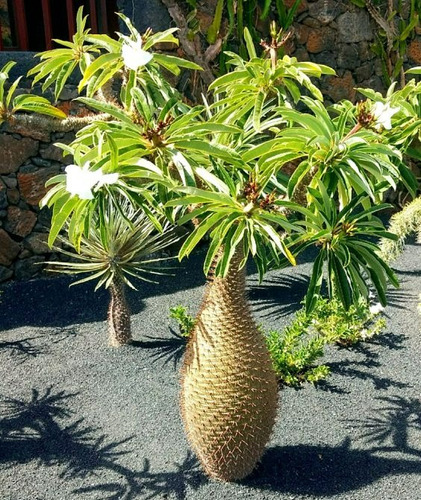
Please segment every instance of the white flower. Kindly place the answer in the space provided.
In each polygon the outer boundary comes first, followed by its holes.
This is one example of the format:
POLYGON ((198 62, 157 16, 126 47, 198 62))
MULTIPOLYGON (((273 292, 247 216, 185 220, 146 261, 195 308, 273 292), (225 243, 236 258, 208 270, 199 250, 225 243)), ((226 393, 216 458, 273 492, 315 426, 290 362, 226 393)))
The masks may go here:
POLYGON ((136 42, 127 38, 126 38, 122 46, 122 56, 125 66, 132 70, 136 71, 140 67, 145 65, 151 61, 153 54, 150 53, 142 49, 142 40, 140 39, 136 42))
POLYGON ((65 170, 66 172, 66 190, 73 195, 78 195, 80 199, 93 199, 92 189, 96 186, 99 188, 105 184, 112 184, 116 182, 118 178, 118 173, 110 174, 103 174, 101 169, 94 171, 89 170, 89 163, 86 163, 82 168, 77 165, 68 165, 65 170))
POLYGON ((379 303, 375 303, 370 306, 369 311, 372 315, 376 315, 383 311, 384 309, 384 307, 379 303))
POLYGON ((376 122, 374 126, 378 131, 382 128, 387 129, 392 129, 391 118, 395 113, 399 111, 399 107, 394 108, 390 107, 390 104, 388 103, 385 104, 379 101, 374 103, 371 111, 374 118, 376 122))
POLYGON ((100 168, 99 172, 101 172, 101 176, 96 187, 97 189, 101 187, 106 184, 110 185, 116 183, 119 177, 119 173, 103 174, 102 173, 100 168))

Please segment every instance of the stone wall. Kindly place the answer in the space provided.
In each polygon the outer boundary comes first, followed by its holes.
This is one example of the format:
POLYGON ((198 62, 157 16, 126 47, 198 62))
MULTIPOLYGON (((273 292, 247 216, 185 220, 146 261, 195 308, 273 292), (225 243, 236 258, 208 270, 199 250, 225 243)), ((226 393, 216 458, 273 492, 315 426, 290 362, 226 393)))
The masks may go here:
MULTIPOLYGON (((374 41, 378 27, 367 11, 354 5, 348 0, 302 0, 294 26, 296 35, 290 54, 303 61, 311 61, 328 65, 336 70, 338 76, 323 78, 321 86, 321 90, 330 101, 335 102, 344 98, 355 100, 356 94, 355 87, 369 87, 384 92, 385 86, 382 76, 382 61, 371 51, 371 46, 374 41)), ((415 38, 409 42, 405 65, 409 67, 421 64, 421 31, 419 30, 415 38)))
POLYGON ((72 161, 68 158, 64 159, 61 150, 53 144, 58 141, 68 143, 74 138, 74 133, 47 133, 40 130, 26 130, 7 128, 3 126, 0 130, 0 282, 10 279, 26 279, 42 272, 44 266, 40 265, 47 260, 54 260, 58 258, 47 245, 47 241, 50 224, 50 214, 47 208, 39 209, 39 202, 45 193, 45 181, 63 170, 65 162, 72 161))

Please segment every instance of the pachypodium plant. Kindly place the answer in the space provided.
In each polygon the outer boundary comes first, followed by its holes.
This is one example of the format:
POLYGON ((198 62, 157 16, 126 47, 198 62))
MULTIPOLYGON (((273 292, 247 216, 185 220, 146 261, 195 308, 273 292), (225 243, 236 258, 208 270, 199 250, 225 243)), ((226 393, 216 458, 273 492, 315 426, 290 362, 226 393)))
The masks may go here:
POLYGON ((22 116, 22 113, 36 113, 49 116, 60 120, 66 118, 66 114, 62 111, 52 105, 46 98, 33 94, 27 93, 15 95, 22 77, 17 78, 6 91, 6 84, 9 77, 10 70, 15 66, 16 62, 10 61, 0 69, 0 125, 5 122, 13 123, 17 116, 22 116))
MULTIPOLYGON (((180 235, 166 223, 163 227, 163 231, 159 232, 142 210, 132 205, 129 200, 121 198, 117 208, 111 198, 102 198, 99 203, 98 210, 92 215, 93 219, 87 235, 81 237, 78 252, 65 250, 72 245, 65 237, 59 237, 61 245, 57 250, 72 260, 49 262, 51 271, 69 274, 88 274, 88 276, 73 283, 74 285, 93 280, 97 281, 95 290, 102 286, 110 291, 110 301, 108 311, 108 336, 109 344, 114 347, 130 344, 132 340, 130 312, 125 290, 127 286, 136 290, 133 280, 154 282, 153 278, 166 274, 162 263, 166 258, 157 257, 164 249, 178 241, 180 235), (102 224, 97 224, 100 216, 102 224)), ((68 181, 73 178, 68 187, 72 193, 90 199, 94 196, 88 187, 89 181, 82 169, 75 165, 71 165, 66 168, 68 181)), ((102 181, 112 182, 114 174, 102 175, 102 181)), ((89 174, 98 176, 98 171, 89 174)))
MULTIPOLYGON (((295 254, 311 244, 319 248, 306 305, 310 312, 319 294, 325 261, 329 288, 348 307, 361 296, 368 296, 367 277, 373 284, 383 304, 387 282, 397 283, 391 270, 377 255, 373 237, 390 236, 373 214, 380 209, 379 202, 386 187, 395 185, 401 177, 408 179, 400 152, 387 141, 382 130, 387 129, 384 113, 371 102, 359 109, 347 104, 329 113, 310 77, 333 72, 327 67, 279 57, 276 32, 259 58, 247 32, 245 38, 248 60, 231 53, 234 70, 211 84, 212 99, 200 106, 189 106, 161 75, 160 66, 176 72, 182 67, 198 66, 150 50, 159 41, 176 41, 172 30, 162 33, 140 35, 124 16, 130 34, 113 40, 102 35, 86 35, 80 16, 78 33, 82 33, 78 50, 73 54, 78 62, 84 52, 79 87, 85 105, 108 116, 107 121, 95 120, 78 132, 74 144, 62 147, 74 157, 74 166, 48 182, 51 188, 43 202, 54 209, 49 244, 67 227, 68 241, 80 252, 85 242, 115 245, 116 232, 108 228, 113 210, 129 223, 121 198, 144 212, 154 226, 165 233, 162 217, 192 229, 179 251, 179 259, 188 257, 202 240, 209 242, 203 268, 209 282, 187 348, 183 369, 181 405, 185 428, 196 453, 208 475, 226 481, 240 480, 250 474, 261 457, 270 436, 278 409, 278 383, 266 343, 250 312, 245 293, 245 266, 250 257, 255 260, 261 279, 268 269, 295 262, 295 254), (305 113, 292 109, 298 100, 308 109, 305 113), (83 189, 72 181, 74 175, 84 179, 83 189), (314 98, 300 96, 305 88, 314 98)), ((46 86, 55 85, 76 66, 67 51, 47 78, 46 65, 55 63, 47 51, 34 73, 46 86)), ((97 263, 102 284, 112 283, 111 275, 120 276, 116 268, 97 263)))

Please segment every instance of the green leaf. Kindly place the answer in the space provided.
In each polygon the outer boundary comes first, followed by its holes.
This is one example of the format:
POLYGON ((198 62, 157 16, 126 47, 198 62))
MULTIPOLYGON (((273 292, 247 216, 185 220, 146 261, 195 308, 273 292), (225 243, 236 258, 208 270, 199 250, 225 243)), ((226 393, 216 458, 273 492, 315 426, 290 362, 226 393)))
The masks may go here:
POLYGON ((84 74, 82 79, 79 83, 78 88, 79 93, 87 83, 90 78, 99 70, 107 66, 114 61, 121 57, 121 55, 117 53, 107 53, 100 56, 91 63, 87 68, 84 74))
POLYGON ((55 98, 58 99, 69 77, 77 65, 77 61, 69 61, 68 63, 64 64, 62 68, 58 74, 57 77, 55 85, 55 98))
POLYGON ((207 183, 218 191, 223 193, 229 196, 230 192, 229 187, 220 179, 206 169, 201 167, 195 169, 197 175, 207 183))
POLYGON ((262 115, 262 111, 264 103, 266 97, 266 93, 263 91, 259 91, 259 92, 256 97, 254 105, 253 114, 253 125, 257 132, 260 132, 261 129, 260 124, 262 115))
POLYGON ((226 217, 226 212, 220 212, 211 214, 202 221, 200 223, 188 237, 183 244, 179 252, 179 260, 181 260, 185 257, 188 256, 195 247, 212 228, 222 219, 226 217))
POLYGON ((142 48, 147 51, 153 46, 158 43, 166 42, 167 43, 173 43, 179 45, 179 40, 172 35, 180 29, 178 28, 171 28, 162 32, 158 32, 148 37, 142 48))
MULTIPOLYGON (((246 45, 247 51, 250 59, 256 58, 257 56, 255 49, 254 43, 249 30, 246 26, 244 29, 244 38, 246 45)), ((269 4, 270 2, 270 0, 269 0, 269 4)))
POLYGON ((67 118, 67 115, 61 110, 51 105, 48 100, 44 98, 39 96, 35 96, 31 94, 24 94, 17 96, 14 100, 14 104, 13 111, 28 111, 42 114, 54 117, 60 119, 67 118))
POLYGON ((215 43, 219 33, 222 19, 222 15, 224 6, 224 0, 218 0, 215 11, 214 17, 212 22, 208 30, 207 36, 207 40, 210 45, 215 43))
POLYGON ((197 64, 187 60, 174 56, 167 55, 162 54, 154 53, 153 60, 159 64, 168 66, 172 66, 184 68, 199 71, 204 70, 197 64))
POLYGON ((323 280, 323 265, 325 257, 325 251, 326 250, 322 249, 316 258, 313 266, 311 278, 308 286, 308 290, 305 299, 305 306, 306 314, 310 314, 314 308, 317 302, 323 280))
POLYGON ((331 255, 329 261, 331 267, 332 277, 334 281, 334 290, 347 311, 352 304, 352 292, 348 278, 347 274, 344 269, 341 263, 335 256, 336 255, 331 255))
POLYGON ((293 196, 295 190, 299 185, 305 176, 310 170, 311 166, 308 161, 303 161, 295 170, 291 176, 288 185, 288 197, 291 199, 293 196))
MULTIPOLYGON (((11 101, 18 86, 22 77, 20 77, 15 80, 15 81, 10 87, 7 93, 6 100, 5 105, 6 103, 6 108, 9 108, 11 101)), ((3 100, 2 96, 0 99, 0 105, 3 100)), ((0 90, 0 94, 1 96, 1 92, 0 90)))
POLYGON ((76 196, 71 196, 68 192, 68 194, 55 203, 53 211, 52 219, 52 223, 48 239, 48 244, 51 248, 60 231, 63 227, 66 221, 79 202, 79 198, 76 196))
POLYGON ((84 97, 80 97, 76 99, 83 103, 92 108, 97 110, 108 114, 120 121, 128 125, 133 126, 133 122, 129 116, 125 112, 113 105, 108 103, 99 101, 93 98, 84 97))
POLYGON ((232 82, 246 78, 249 76, 249 72, 247 70, 239 71, 238 70, 226 74, 218 78, 212 82, 209 86, 209 91, 211 91, 227 85, 232 82))

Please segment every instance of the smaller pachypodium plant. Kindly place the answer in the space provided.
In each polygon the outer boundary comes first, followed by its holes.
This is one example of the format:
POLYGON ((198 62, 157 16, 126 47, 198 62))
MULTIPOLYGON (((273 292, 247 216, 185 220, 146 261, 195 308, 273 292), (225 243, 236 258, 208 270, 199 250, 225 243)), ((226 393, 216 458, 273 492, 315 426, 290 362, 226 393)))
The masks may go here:
POLYGON ((23 112, 30 113, 36 113, 46 115, 58 119, 62 119, 66 118, 66 114, 62 111, 52 105, 46 98, 32 94, 25 94, 15 95, 19 84, 22 77, 17 78, 10 86, 8 90, 5 90, 5 86, 8 79, 10 71, 16 63, 14 61, 10 61, 0 69, 0 125, 4 122, 13 122, 18 114, 23 112))
POLYGON ((116 96, 110 96, 104 87, 114 78, 118 79, 123 86, 128 99, 131 91, 137 84, 145 88, 151 85, 156 86, 157 78, 165 89, 162 95, 163 102, 168 98, 167 92, 171 92, 171 87, 163 82, 156 71, 161 67, 174 74, 180 74, 180 67, 196 70, 201 69, 198 65, 180 58, 171 55, 148 52, 152 47, 160 43, 165 42, 178 45, 178 41, 173 35, 177 28, 171 29, 153 34, 151 30, 142 35, 135 29, 129 18, 120 13, 118 14, 125 24, 129 32, 129 36, 117 33, 119 39, 115 40, 106 34, 91 34, 90 29, 86 29, 87 16, 83 18, 83 11, 82 7, 78 10, 76 23, 77 29, 71 42, 55 40, 62 47, 37 54, 41 60, 35 67, 28 72, 28 76, 34 76, 34 84, 42 81, 42 91, 54 85, 54 92, 57 100, 60 96, 65 84, 73 72, 78 68, 82 76, 78 87, 79 93, 85 88, 87 96, 108 100, 109 96, 113 100, 116 96), (147 64, 149 72, 143 71, 147 64))
POLYGON ((421 197, 418 197, 408 204, 399 212, 393 215, 391 218, 388 230, 397 236, 397 240, 382 239, 380 247, 380 254, 381 258, 388 262, 393 262, 403 252, 406 240, 411 234, 415 234, 418 242, 421 242, 421 197))
MULTIPOLYGON (((101 204, 100 211, 93 214, 88 236, 81 236, 78 252, 71 251, 61 248, 57 250, 74 260, 67 262, 50 262, 52 271, 70 274, 88 273, 90 275, 72 284, 77 284, 92 280, 98 280, 95 290, 102 286, 109 289, 111 298, 108 311, 109 344, 116 347, 131 343, 130 311, 125 294, 126 285, 134 289, 133 279, 151 281, 153 276, 165 274, 165 269, 160 266, 160 262, 168 259, 155 256, 161 251, 178 240, 179 236, 168 224, 164 225, 162 233, 158 232, 152 222, 141 210, 134 208, 127 199, 121 199, 117 207, 110 198, 101 204)), ((60 237, 62 243, 70 245, 70 241, 60 237)))

